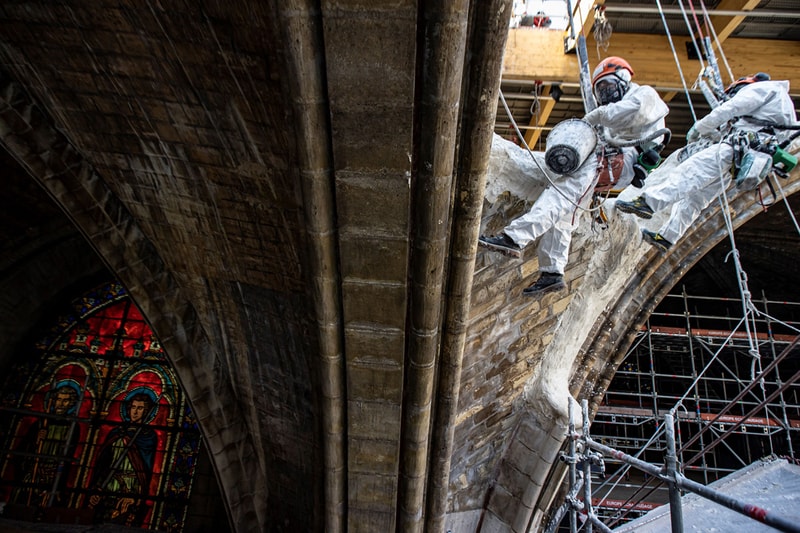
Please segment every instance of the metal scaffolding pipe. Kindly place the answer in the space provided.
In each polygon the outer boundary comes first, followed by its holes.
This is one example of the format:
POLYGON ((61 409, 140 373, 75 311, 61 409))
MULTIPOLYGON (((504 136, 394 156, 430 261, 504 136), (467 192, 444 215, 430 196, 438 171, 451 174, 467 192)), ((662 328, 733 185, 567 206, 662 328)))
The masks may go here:
MULTIPOLYGON (((700 452, 699 452, 684 464, 688 465, 691 464, 706 452, 712 449, 726 437, 730 433, 739 427, 756 412, 762 408, 793 384, 800 379, 800 371, 798 371, 786 382, 775 391, 768 396, 754 408, 743 416, 741 420, 733 424, 731 428, 719 436, 700 452)), ((755 384, 758 380, 754 380, 755 384)), ((712 422, 709 427, 714 423, 712 422)))
MULTIPOLYGON (((711 10, 707 13, 711 16, 732 16, 780 18, 800 18, 800 12, 796 11, 762 11, 740 10, 711 10)), ((664 8, 660 10, 656 7, 612 5, 604 5, 605 11, 609 13, 644 14, 659 14, 662 12, 666 15, 682 15, 682 10, 674 8, 664 8)))
MULTIPOLYGON (((661 468, 646 462, 623 452, 607 446, 588 437, 584 437, 587 446, 608 456, 626 463, 648 474, 665 481, 669 481, 661 468)), ((580 435, 575 434, 573 438, 580 438, 580 435)))
POLYGON ((670 514, 672 530, 673 533, 683 533, 683 520, 681 496, 677 481, 679 475, 676 451, 675 441, 674 420, 672 414, 665 414, 665 430, 666 446, 667 452, 665 458, 665 463, 666 475, 668 478, 670 514))
MULTIPOLYGON (((681 447, 678 453, 681 453, 688 449, 689 446, 698 440, 703 433, 721 417, 737 404, 751 389, 758 385, 758 380, 754 380, 738 393, 736 397, 731 400, 726 407, 719 412, 714 419, 710 421, 705 428, 696 434, 685 443, 681 447)), ((784 349, 781 354, 762 370, 762 374, 767 374, 777 367, 777 366, 800 342, 800 336, 797 336, 791 344, 784 349)), ((691 464, 696 457, 686 463, 691 464)), ((790 385, 793 381, 788 382, 790 385)))
MULTIPOLYGON (((570 455, 569 470, 569 477, 571 493, 577 489, 577 475, 575 458, 577 453, 576 442, 574 438, 569 439, 569 451, 570 455)), ((573 505, 570 512, 570 533, 577 533, 577 513, 576 509, 573 505)), ((569 430, 572 435, 575 431, 574 414, 574 404, 571 400, 569 403, 569 430)))
MULTIPOLYGON (((591 496, 592 492, 591 483, 591 463, 589 457, 588 447, 585 447, 583 451, 584 458, 583 463, 583 472, 584 480, 583 489, 584 505, 587 516, 590 517, 594 514, 591 504, 591 496)), ((581 403, 582 413, 582 428, 584 439, 588 438, 589 432, 588 400, 583 399, 581 403)), ((592 525, 593 523, 590 519, 586 526, 586 533, 592 533, 592 525)))
MULTIPOLYGON (((800 533, 800 525, 752 504, 748 504, 730 496, 688 479, 676 471, 674 481, 677 486, 753 519, 785 532, 794 533, 800 533)), ((633 466, 668 483, 673 481, 663 469, 595 441, 586 435, 582 437, 588 447, 615 458, 633 466)), ((578 434, 572 438, 581 438, 578 434)))
MULTIPOLYGON (((773 380, 767 384, 767 393, 778 388, 770 398, 755 397, 751 401, 747 395, 754 395, 755 390, 763 381, 757 378, 752 384, 738 378, 737 373, 732 369, 725 367, 734 379, 706 377, 702 377, 703 380, 716 381, 722 382, 723 387, 728 382, 740 384, 736 389, 730 392, 735 395, 740 390, 739 397, 732 399, 726 398, 723 405, 721 398, 711 411, 701 417, 699 405, 696 404, 693 414, 698 423, 695 433, 691 441, 682 446, 679 438, 676 446, 684 453, 694 444, 701 443, 705 440, 709 441, 715 439, 718 435, 717 431, 709 438, 702 433, 714 429, 715 422, 724 422, 727 429, 734 422, 740 422, 728 431, 724 429, 719 430, 725 434, 721 436, 711 445, 716 446, 721 442, 725 445, 724 439, 735 431, 739 431, 742 425, 757 424, 765 430, 764 436, 785 430, 787 441, 791 442, 791 432, 796 431, 788 420, 785 403, 780 402, 784 409, 782 424, 780 416, 775 416, 768 410, 766 419, 756 416, 765 406, 771 409, 770 403, 775 399, 783 399, 787 389, 786 380, 782 380, 779 375, 777 380, 773 380), (733 406, 742 407, 742 413, 750 411, 743 416, 730 417, 725 413, 730 413, 733 406), (719 408, 721 412, 715 413, 719 408), (744 404, 744 399, 748 400, 744 404), (741 391, 742 387, 746 390, 741 391)), ((721 335, 722 331, 718 329, 699 329, 691 326, 691 323, 687 320, 686 327, 681 330, 680 337, 689 336, 689 345, 688 352, 692 358, 692 365, 690 373, 684 370, 690 370, 682 365, 679 370, 670 374, 661 374, 654 372, 652 361, 654 347, 651 340, 650 345, 644 345, 645 349, 649 349, 651 364, 650 373, 651 377, 658 376, 675 378, 676 376, 681 378, 690 379, 694 388, 695 402, 699 401, 696 379, 698 379, 698 370, 694 365, 694 358, 699 356, 696 349, 698 339, 703 349, 711 351, 702 338, 695 338, 695 335, 706 336, 718 336, 730 340, 730 335, 721 335)), ((773 374, 777 375, 777 371, 782 361, 786 361, 791 354, 796 352, 800 339, 794 335, 781 335, 781 343, 791 344, 778 355, 773 345, 772 357, 773 361, 761 371, 760 376, 765 377, 773 374)), ((647 409, 645 415, 646 421, 652 421, 666 414, 657 409, 657 404, 665 401, 669 404, 671 396, 658 396, 654 395, 652 409, 647 409)), ((703 315, 689 312, 687 301, 687 296, 685 292, 681 295, 671 295, 672 298, 682 298, 684 311, 687 316, 715 319, 723 319, 730 320, 730 317, 703 315)), ((629 498, 622 507, 624 509, 614 515, 613 519, 618 521, 622 517, 626 516, 631 510, 626 507, 629 502, 637 499, 638 494, 646 489, 647 483, 639 488, 634 495, 629 498)), ((655 332, 665 333, 669 336, 673 336, 673 329, 676 333, 678 328, 651 328, 649 321, 643 329, 648 333, 647 340, 651 339, 651 334, 655 332)), ((626 412, 616 411, 613 407, 608 407, 610 412, 605 414, 615 414, 624 416, 622 422, 625 426, 630 416, 637 416, 643 413, 635 412, 628 412, 628 408, 616 408, 626 412)), ((646 438, 639 440, 635 439, 627 444, 631 446, 622 445, 622 449, 638 456, 634 448, 642 445, 646 438)), ((760 340, 771 342, 777 340, 779 336, 773 333, 767 319, 769 333, 761 335, 760 340)), ((638 393, 619 392, 620 397, 640 396, 644 398, 649 396, 641 386, 641 382, 638 393)), ((637 369, 630 372, 620 371, 620 374, 626 374, 636 378, 647 375, 647 370, 637 369)), ((668 489, 661 484, 665 482, 669 483, 673 479, 665 479, 660 476, 652 476, 657 483, 657 488, 661 485, 662 489, 668 489)), ((692 413, 671 412, 675 420, 689 418, 692 413)), ((693 299, 718 301, 719 300, 728 300, 732 301, 736 299, 709 297, 693 297, 693 299)), ((729 473, 735 470, 712 469, 705 467, 702 472, 712 471, 729 473)), ((787 380, 790 382, 795 381, 794 388, 800 380, 800 375, 787 380)), ((655 379, 651 384, 651 394, 658 388, 655 379)), ((680 470, 697 468, 685 463, 680 470)), ((678 466, 682 462, 680 453, 676 453, 676 459, 678 466)), ((643 359, 637 360, 640 364, 646 364, 646 353, 643 359)), ((711 447, 703 445, 704 452, 709 451, 711 447)), ((619 418, 615 422, 612 418, 610 424, 619 423, 619 418)), ((696 456, 691 460, 699 464, 696 456)), ((624 438, 629 438, 626 428, 624 438)), ((678 315, 666 314, 663 316, 676 316, 678 315)), ((736 349, 736 342, 734 342, 732 348, 736 349)), ((614 527, 614 523, 609 522, 609 526, 614 527)), ((788 302, 776 302, 784 305, 788 302)), ((697 450, 690 450, 694 454, 697 450)), ((705 460, 705 456, 698 455, 705 460)), ((643 497, 638 497, 639 502, 643 497)), ((744 459, 740 459, 744 465, 744 459)), ((706 478, 705 483, 710 482, 706 478)), ((702 478, 697 480, 703 482, 702 478)), ((662 428, 666 428, 666 423, 662 428)), ((706 398, 704 402, 710 399, 706 398)))

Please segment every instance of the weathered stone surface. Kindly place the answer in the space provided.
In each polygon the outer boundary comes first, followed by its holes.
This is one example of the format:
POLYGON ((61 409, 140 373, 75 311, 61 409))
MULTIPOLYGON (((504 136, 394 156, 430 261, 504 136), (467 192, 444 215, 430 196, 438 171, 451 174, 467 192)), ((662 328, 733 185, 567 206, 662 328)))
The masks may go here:
MULTIPOLYGON (((428 390, 419 383, 441 377, 441 343, 414 358, 434 363, 409 379, 409 318, 446 315, 464 299, 449 286, 454 249, 471 258, 476 242, 450 243, 463 219, 459 210, 430 213, 448 201, 450 174, 432 176, 431 192, 443 193, 436 203, 412 201, 422 164, 418 127, 423 100, 420 63, 432 52, 422 27, 438 16, 427 3, 351 0, 313 4, 237 0, 222 3, 186 4, 123 2, 97 9, 40 2, 7 2, 0 6, 0 135, 6 179, 0 219, 0 366, 63 292, 81 286, 97 272, 122 279, 160 337, 197 414, 234 528, 239 531, 393 531, 397 525, 401 465, 429 465, 430 454, 403 455, 403 420, 417 427, 442 422, 433 408, 438 389, 412 406, 402 404, 409 390, 428 390), (424 241, 414 214, 442 225, 438 240, 424 241), (429 271, 409 270, 416 253, 444 259, 429 271), (444 288, 424 306, 412 298, 417 285, 444 288)), ((723 234, 713 208, 667 259, 639 249, 638 226, 612 214, 612 228, 596 235, 585 216, 576 232, 566 276, 569 291, 540 298, 523 298, 521 291, 538 273, 534 246, 520 261, 477 250, 458 392, 450 467, 447 506, 481 531, 518 531, 549 500, 541 481, 554 470, 563 435, 564 402, 569 395, 596 401, 625 346, 627 333, 641 323, 661 293, 723 234)), ((526 209, 541 190, 528 158, 505 146, 504 160, 491 162, 482 230, 492 233, 526 209)), ((446 139, 436 154, 438 165, 465 152, 470 139, 446 139)), ((737 225, 756 214, 752 202, 737 197, 733 207, 737 225)), ((448 58, 479 70, 484 67, 463 42, 464 58, 448 58)), ((439 123, 470 116, 459 100, 439 123)), ((797 172, 782 185, 790 193, 799 189, 797 172)), ((441 333, 433 327, 416 333, 426 341, 441 333)))

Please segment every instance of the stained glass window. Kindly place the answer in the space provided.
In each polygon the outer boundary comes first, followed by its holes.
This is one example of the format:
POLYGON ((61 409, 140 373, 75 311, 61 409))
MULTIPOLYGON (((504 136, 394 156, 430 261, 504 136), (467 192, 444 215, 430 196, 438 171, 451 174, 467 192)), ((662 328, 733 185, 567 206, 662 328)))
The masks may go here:
POLYGON ((110 523, 167 531, 182 531, 201 440, 199 429, 158 340, 121 285, 113 283, 97 288, 71 304, 70 310, 55 321, 55 325, 33 344, 31 350, 6 376, 0 408, 0 440, 4 449, 0 469, 0 503, 5 502, 4 517, 62 523, 110 523))

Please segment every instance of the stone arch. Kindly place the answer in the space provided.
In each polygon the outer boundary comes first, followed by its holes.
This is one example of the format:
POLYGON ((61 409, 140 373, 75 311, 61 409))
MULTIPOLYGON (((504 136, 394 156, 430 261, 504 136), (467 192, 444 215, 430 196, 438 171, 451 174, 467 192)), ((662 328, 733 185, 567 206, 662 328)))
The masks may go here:
MULTIPOLYGON (((721 211, 721 204, 715 201, 701 215, 698 221, 665 257, 653 250, 640 263, 640 269, 621 290, 618 298, 604 318, 595 324, 590 341, 582 351, 581 357, 574 368, 570 388, 577 397, 590 399, 590 410, 594 411, 602 395, 613 377, 617 367, 632 343, 636 333, 666 294, 670 292, 688 270, 707 253, 729 235, 721 211)), ((762 208, 751 193, 739 193, 729 201, 734 229, 738 228, 762 212, 762 208)), ((795 172, 790 180, 781 185, 787 197, 800 191, 800 173, 795 172)))
MULTIPOLYGON (((703 211, 691 230, 664 256, 648 246, 642 246, 638 222, 632 217, 614 217, 611 226, 609 244, 605 250, 579 237, 572 245, 592 247, 577 276, 581 279, 572 290, 571 299, 557 320, 566 327, 555 329, 552 341, 545 347, 540 368, 528 383, 524 400, 517 410, 514 430, 508 438, 486 498, 486 504, 477 527, 478 531, 534 531, 543 526, 562 485, 567 466, 557 459, 564 442, 568 398, 588 399, 593 413, 640 327, 663 298, 693 265, 728 235, 718 201, 703 211), (605 261, 612 263, 604 278, 598 264, 605 261)), ((761 212, 762 208, 752 192, 738 194, 728 199, 734 228, 738 228, 761 212)), ((787 197, 800 190, 800 172, 796 171, 780 184, 787 197)))
MULTIPOLYGON (((608 307, 608 311, 595 324, 575 363, 570 381, 570 390, 576 398, 589 400, 589 408, 592 415, 596 410, 619 365, 633 342, 637 332, 660 302, 701 258, 728 236, 720 202, 715 201, 700 215, 699 219, 667 255, 663 255, 651 249, 639 263, 639 267, 619 291, 617 300, 608 307)), ((762 212, 762 207, 754 197, 754 192, 738 194, 729 200, 733 229, 739 228, 762 212)), ((781 184, 785 194, 789 196, 800 191, 800 173, 794 172, 791 179, 781 184)), ((564 470, 561 463, 555 463, 555 469, 564 470)), ((551 472, 550 479, 557 479, 561 477, 551 472)))

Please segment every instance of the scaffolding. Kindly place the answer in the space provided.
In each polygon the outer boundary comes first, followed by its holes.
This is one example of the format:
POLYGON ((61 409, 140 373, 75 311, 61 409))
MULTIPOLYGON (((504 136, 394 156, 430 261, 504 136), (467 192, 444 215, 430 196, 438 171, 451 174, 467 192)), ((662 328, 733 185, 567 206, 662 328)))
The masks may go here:
MULTIPOLYGON (((561 455, 561 460, 569 465, 569 491, 563 508, 569 511, 569 533, 577 533, 579 527, 578 512, 582 513, 584 530, 589 533, 595 528, 605 533, 613 532, 596 512, 592 499, 592 465, 604 467, 605 457, 609 457, 645 473, 667 485, 669 495, 670 529, 673 533, 684 533, 683 505, 681 491, 687 491, 725 507, 750 519, 755 520, 781 531, 792 533, 800 533, 800 525, 793 518, 777 513, 691 480, 682 473, 679 465, 676 432, 677 422, 672 411, 665 414, 662 427, 665 453, 663 465, 652 464, 603 444, 591 437, 589 431, 589 420, 588 401, 583 399, 581 406, 582 418, 582 432, 575 431, 574 401, 570 402, 568 437, 569 451, 561 455), (584 496, 581 502, 578 497, 581 492, 584 496)), ((553 525, 547 530, 552 531, 553 525)))
MULTIPOLYGON (((599 445, 648 463, 661 463, 667 451, 665 441, 655 438, 663 428, 664 416, 674 416, 677 448, 675 457, 681 474, 688 480, 705 486, 766 456, 778 456, 796 463, 800 436, 800 347, 797 342, 800 329, 800 303, 767 300, 753 301, 756 311, 750 331, 739 332, 740 321, 732 316, 741 311, 741 301, 736 299, 690 296, 684 289, 681 294, 669 294, 642 328, 622 362, 594 418, 592 429, 593 439, 599 445)), ((616 527, 670 501, 670 486, 646 470, 632 470, 629 463, 613 456, 605 457, 602 469, 595 465, 590 471, 596 482, 591 493, 585 494, 603 527, 616 527)))

